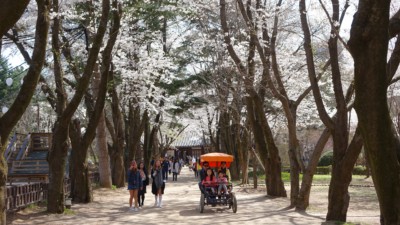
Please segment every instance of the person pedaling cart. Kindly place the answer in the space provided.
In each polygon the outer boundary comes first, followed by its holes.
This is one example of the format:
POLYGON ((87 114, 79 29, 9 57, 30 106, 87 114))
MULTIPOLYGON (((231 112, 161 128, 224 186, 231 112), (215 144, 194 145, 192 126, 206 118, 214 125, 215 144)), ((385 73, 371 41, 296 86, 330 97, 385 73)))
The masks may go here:
POLYGON ((199 183, 199 187, 201 191, 200 206, 200 213, 204 213, 204 205, 218 206, 217 205, 227 206, 232 209, 235 214, 237 210, 237 203, 235 194, 232 192, 233 188, 230 178, 230 174, 229 169, 230 165, 233 161, 233 156, 223 153, 209 153, 200 156, 200 163, 202 167, 199 173, 200 180, 199 183))

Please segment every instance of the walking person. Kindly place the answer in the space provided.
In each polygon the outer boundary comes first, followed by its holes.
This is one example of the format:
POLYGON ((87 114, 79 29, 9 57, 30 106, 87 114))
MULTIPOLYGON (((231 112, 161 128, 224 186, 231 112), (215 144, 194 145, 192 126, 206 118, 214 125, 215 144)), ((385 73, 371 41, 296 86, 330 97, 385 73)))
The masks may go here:
POLYGON ((169 164, 168 173, 170 176, 172 172, 173 158, 172 156, 170 159, 169 157, 169 164))
POLYGON ((138 205, 138 193, 139 189, 142 189, 142 179, 140 175, 136 161, 132 161, 131 166, 128 171, 128 188, 130 195, 129 202, 129 206, 131 211, 137 211, 139 210, 138 205), (132 202, 134 198, 134 207, 132 207, 132 202))
POLYGON ((178 161, 178 160, 175 159, 172 166, 173 177, 173 181, 177 181, 177 175, 179 174, 180 170, 180 165, 178 161))
POLYGON ((163 180, 166 180, 164 181, 168 180, 168 175, 169 165, 170 167, 169 161, 167 157, 165 157, 162 164, 162 172, 163 180))
POLYGON ((155 202, 154 206, 160 208, 162 208, 162 195, 164 194, 165 184, 164 179, 163 181, 162 169, 160 160, 156 160, 154 164, 154 166, 151 172, 151 176, 153 181, 152 184, 152 192, 155 196, 155 202))
POLYGON ((139 203, 139 207, 142 208, 144 203, 145 195, 145 194, 147 191, 147 185, 149 185, 149 181, 148 172, 145 166, 143 161, 139 163, 139 170, 142 180, 142 189, 140 189, 138 195, 139 203))

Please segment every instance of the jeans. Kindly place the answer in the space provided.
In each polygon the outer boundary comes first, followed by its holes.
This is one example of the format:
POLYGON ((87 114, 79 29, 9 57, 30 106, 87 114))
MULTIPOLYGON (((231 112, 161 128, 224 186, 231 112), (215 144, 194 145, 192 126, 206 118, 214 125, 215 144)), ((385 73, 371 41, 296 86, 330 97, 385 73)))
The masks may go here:
POLYGON ((163 168, 162 173, 162 175, 164 180, 168 180, 168 170, 164 170, 163 168))

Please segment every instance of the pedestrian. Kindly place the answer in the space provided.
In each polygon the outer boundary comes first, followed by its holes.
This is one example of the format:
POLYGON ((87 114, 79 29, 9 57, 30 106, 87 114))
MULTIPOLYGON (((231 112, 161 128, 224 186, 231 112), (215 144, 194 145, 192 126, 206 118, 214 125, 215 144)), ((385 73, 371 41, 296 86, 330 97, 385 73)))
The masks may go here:
POLYGON ((151 176, 153 181, 152 184, 152 192, 155 196, 155 202, 154 206, 160 208, 162 208, 162 195, 164 194, 165 184, 164 180, 163 180, 161 163, 160 160, 156 160, 154 164, 154 166, 151 172, 151 176))
POLYGON ((196 167, 196 178, 199 177, 199 174, 202 168, 200 164, 200 160, 198 159, 197 158, 196 167))
POLYGON ((138 192, 142 187, 142 179, 140 175, 136 161, 132 161, 131 165, 128 171, 128 188, 130 195, 129 202, 129 206, 131 211, 137 211, 139 210, 138 205, 138 192), (132 202, 134 198, 134 207, 132 207, 132 202))
POLYGON ((164 181, 168 180, 168 174, 169 164, 169 160, 166 158, 164 158, 162 165, 162 172, 163 180, 166 180, 164 181))
POLYGON ((168 172, 170 176, 172 172, 173 157, 169 158, 169 165, 168 172))
POLYGON ((147 186, 149 185, 149 181, 148 172, 145 166, 143 161, 139 163, 139 170, 142 180, 142 189, 139 190, 138 196, 139 202, 139 206, 140 208, 143 207, 145 196, 146 191, 147 193, 147 186))
POLYGON ((173 177, 173 181, 177 181, 177 176, 179 173, 180 169, 180 165, 178 161, 176 159, 173 163, 172 168, 173 177))

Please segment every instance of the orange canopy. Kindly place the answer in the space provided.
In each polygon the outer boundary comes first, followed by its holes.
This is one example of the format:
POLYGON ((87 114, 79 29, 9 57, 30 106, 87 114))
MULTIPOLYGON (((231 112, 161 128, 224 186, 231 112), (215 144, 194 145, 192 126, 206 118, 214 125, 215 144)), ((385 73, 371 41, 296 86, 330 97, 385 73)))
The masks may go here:
POLYGON ((233 161, 234 157, 232 155, 224 154, 226 153, 213 152, 215 153, 211 153, 205 154, 200 156, 200 160, 201 164, 206 161, 209 163, 210 167, 219 167, 221 164, 221 162, 226 162, 226 167, 228 168, 230 167, 230 163, 233 161))

